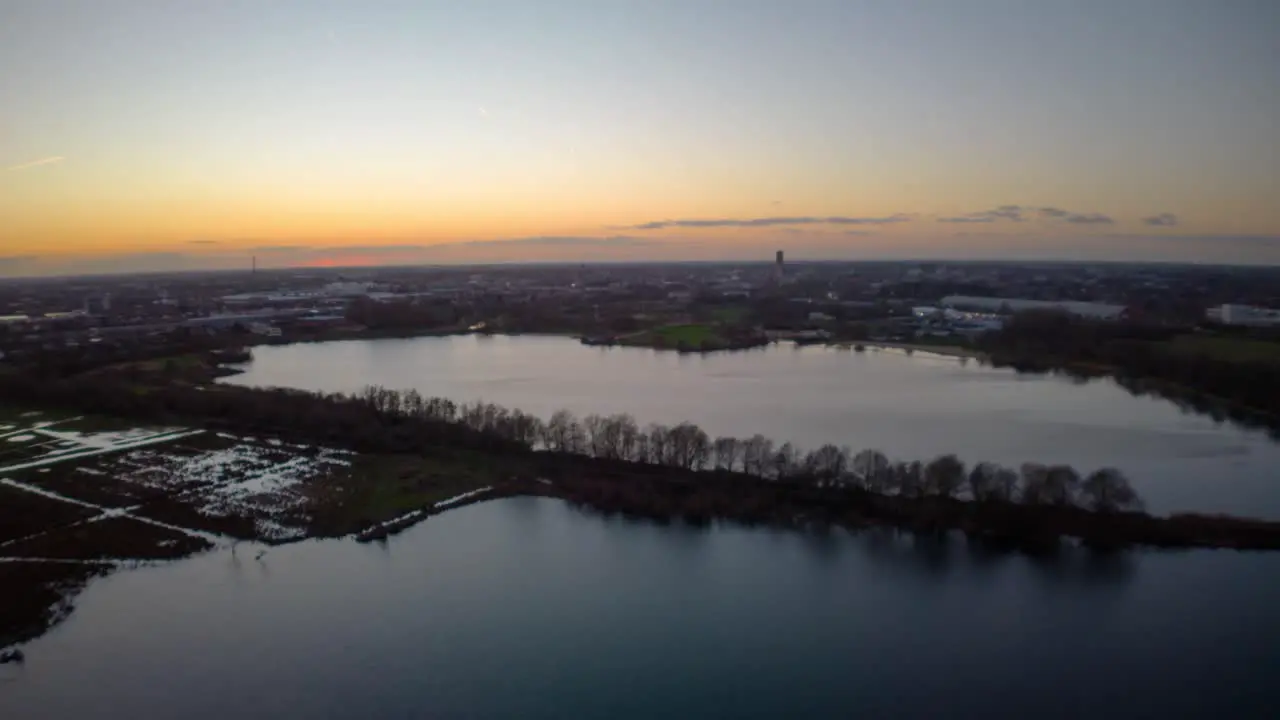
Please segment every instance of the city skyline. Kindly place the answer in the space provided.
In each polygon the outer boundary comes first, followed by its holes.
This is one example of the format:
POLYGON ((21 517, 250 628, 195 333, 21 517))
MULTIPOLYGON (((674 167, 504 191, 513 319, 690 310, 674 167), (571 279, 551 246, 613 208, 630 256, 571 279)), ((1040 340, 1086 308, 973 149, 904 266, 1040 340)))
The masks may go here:
POLYGON ((259 267, 559 261, 769 260, 778 247, 791 259, 909 259, 1112 260, 1280 264, 1280 146, 1272 139, 1280 109, 1280 61, 1272 39, 1280 8, 1258 0, 1015 3, 877 2, 519 2, 225 3, 200 7, 156 0, 18 2, 5 4, 0 30, 0 92, 0 276, 245 268, 256 255, 259 267))

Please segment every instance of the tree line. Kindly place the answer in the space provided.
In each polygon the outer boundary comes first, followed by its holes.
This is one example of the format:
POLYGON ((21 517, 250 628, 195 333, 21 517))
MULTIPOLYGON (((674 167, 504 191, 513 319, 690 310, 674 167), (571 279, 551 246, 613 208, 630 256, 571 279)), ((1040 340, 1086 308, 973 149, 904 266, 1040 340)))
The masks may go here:
POLYGON ((374 385, 356 394, 337 397, 342 402, 360 402, 383 416, 413 418, 428 422, 459 425, 471 431, 518 445, 526 450, 586 456, 606 460, 671 467, 694 472, 737 473, 768 481, 838 488, 854 488, 874 493, 921 499, 931 497, 979 501, 1082 508, 1100 512, 1142 510, 1143 503, 1122 471, 1107 467, 1083 475, 1071 466, 1025 463, 1016 469, 984 461, 969 467, 954 454, 942 455, 930 461, 894 461, 878 450, 853 451, 830 443, 809 451, 756 434, 746 438, 713 437, 693 423, 641 425, 627 413, 607 415, 593 414, 580 418, 562 409, 547 419, 482 401, 460 404, 446 398, 426 397, 414 390, 398 391, 374 385))
MULTIPOLYGON (((1149 380, 1144 388, 1179 401, 1178 387, 1265 414, 1264 423, 1246 414, 1221 413, 1247 424, 1280 428, 1280 361, 1223 356, 1178 346, 1172 340, 1187 331, 1182 328, 1123 322, 1100 322, 1052 311, 1030 311, 1014 315, 1001 329, 981 335, 977 345, 996 363, 1030 371, 1062 370, 1112 374, 1129 389, 1141 388, 1149 380)), ((1198 410, 1213 412, 1212 405, 1185 399, 1198 410)), ((1264 334, 1257 336, 1258 342, 1275 341, 1274 337, 1264 334)))
POLYGON ((821 488, 848 489, 912 499, 936 498, 965 499, 981 502, 1081 508, 1105 512, 1142 509, 1142 502, 1122 472, 1108 467, 1083 475, 1070 466, 1027 463, 1015 469, 984 461, 969 467, 954 454, 942 455, 930 461, 894 461, 878 450, 853 451, 830 443, 806 452, 790 442, 779 443, 758 433, 747 438, 713 437, 693 423, 640 425, 630 414, 576 416, 564 409, 547 419, 487 402, 458 403, 452 400, 370 385, 358 393, 321 393, 290 389, 256 389, 221 385, 208 387, 174 382, 158 385, 137 385, 131 373, 104 373, 36 381, 22 373, 0 373, 0 397, 16 403, 70 408, 154 423, 189 423, 250 433, 285 433, 300 440, 369 452, 416 453, 454 448, 506 455, 539 452, 756 479, 767 482, 821 488))

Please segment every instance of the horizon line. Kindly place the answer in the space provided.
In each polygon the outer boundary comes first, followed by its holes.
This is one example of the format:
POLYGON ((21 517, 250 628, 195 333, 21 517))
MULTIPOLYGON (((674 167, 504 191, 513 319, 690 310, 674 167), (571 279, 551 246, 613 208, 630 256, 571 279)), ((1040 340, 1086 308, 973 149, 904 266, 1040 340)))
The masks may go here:
MULTIPOLYGON (((772 258, 755 260, 631 260, 551 261, 494 261, 474 263, 408 263, 377 265, 317 266, 293 265, 267 267, 120 271, 57 274, 13 275, 0 274, 0 283, 15 282, 128 277, 235 274, 268 274, 299 271, 327 274, 355 271, 422 269, 436 269, 440 270, 523 266, 534 267, 648 266, 685 265, 773 266, 776 261, 772 258)), ((1256 270, 1280 268, 1280 263, 1229 263, 1193 260, 1132 260, 1100 259, 1090 260, 1059 258, 1034 259, 986 258, 953 259, 923 256, 919 257, 870 259, 812 258, 788 259, 786 263, 794 265, 841 264, 934 264, 947 265, 970 264, 1062 265, 1151 266, 1218 268, 1256 270)))

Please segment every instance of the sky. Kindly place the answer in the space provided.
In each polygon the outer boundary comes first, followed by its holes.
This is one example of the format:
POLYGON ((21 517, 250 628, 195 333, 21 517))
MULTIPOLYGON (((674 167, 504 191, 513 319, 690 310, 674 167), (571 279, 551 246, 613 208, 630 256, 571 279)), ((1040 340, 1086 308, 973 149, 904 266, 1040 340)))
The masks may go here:
POLYGON ((1272 0, 454 0, 109 0, 0 0, 0 276, 248 267, 253 256, 260 267, 479 262, 769 259, 775 249, 810 259, 960 258, 1175 261, 1280 264, 1280 4, 1272 0))

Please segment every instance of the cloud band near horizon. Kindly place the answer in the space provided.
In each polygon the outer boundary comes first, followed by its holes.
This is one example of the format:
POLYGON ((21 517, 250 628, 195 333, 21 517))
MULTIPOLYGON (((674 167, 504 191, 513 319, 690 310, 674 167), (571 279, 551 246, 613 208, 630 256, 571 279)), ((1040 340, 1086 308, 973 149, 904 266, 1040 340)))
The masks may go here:
MULTIPOLYGON (((690 218, 658 220, 612 228, 636 231, 649 231, 673 228, 694 229, 719 228, 787 228, 816 225, 851 226, 882 226, 909 222, 928 215, 917 213, 897 213, 885 216, 785 216, 750 218, 690 218)), ((941 223, 968 224, 1020 223, 1031 221, 1077 225, 1114 225, 1120 222, 1114 216, 1099 212, 1079 212, 1051 206, 1029 206, 1006 204, 991 209, 950 216, 933 216, 935 221, 941 223)), ((1141 224, 1152 227, 1172 227, 1178 225, 1180 219, 1172 213, 1164 212, 1140 219, 1141 224)))
POLYGON ((1049 222, 1064 222, 1077 225, 1109 225, 1117 223, 1114 218, 1106 214, 1095 212, 1076 212, 1050 206, 1032 207, 1017 205, 1003 205, 993 209, 970 213, 961 216, 939 217, 936 221, 946 223, 995 223, 1003 221, 1019 223, 1035 218, 1049 222))
POLYGON ((912 220, 914 216, 904 213, 898 213, 893 215, 880 217, 817 216, 771 217, 738 219, 730 218, 704 219, 672 219, 653 221, 624 227, 631 230, 654 230, 670 228, 708 228, 735 227, 739 228, 780 227, 807 225, 885 225, 906 222, 912 220))

